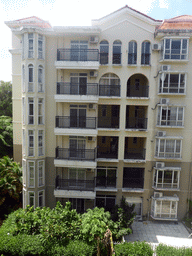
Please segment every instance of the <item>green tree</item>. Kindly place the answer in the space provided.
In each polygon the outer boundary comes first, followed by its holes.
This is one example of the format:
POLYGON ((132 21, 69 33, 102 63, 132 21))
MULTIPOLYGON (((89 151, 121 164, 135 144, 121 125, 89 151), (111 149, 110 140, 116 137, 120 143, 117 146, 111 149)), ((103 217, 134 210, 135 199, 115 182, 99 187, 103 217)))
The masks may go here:
POLYGON ((12 86, 11 82, 8 82, 0 81, 0 116, 3 116, 1 115, 12 117, 12 86))
POLYGON ((22 181, 22 173, 20 165, 7 156, 4 156, 0 161, 0 218, 3 218, 5 214, 9 214, 12 211, 17 209, 22 206, 21 205, 21 201, 22 181))
POLYGON ((13 131, 12 118, 8 116, 0 116, 0 157, 2 157, 8 155, 10 157, 14 156, 13 155, 13 131))

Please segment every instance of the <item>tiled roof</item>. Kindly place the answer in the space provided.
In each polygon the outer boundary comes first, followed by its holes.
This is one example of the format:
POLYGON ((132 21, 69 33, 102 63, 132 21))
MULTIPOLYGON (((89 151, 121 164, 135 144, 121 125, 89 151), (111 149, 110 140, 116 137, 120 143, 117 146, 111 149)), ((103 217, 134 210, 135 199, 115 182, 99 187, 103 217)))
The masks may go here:
POLYGON ((16 20, 11 22, 16 27, 28 25, 42 28, 51 28, 51 26, 49 22, 47 21, 45 21, 35 16, 33 16, 31 17, 25 18, 16 20))
POLYGON ((192 28, 192 15, 181 15, 183 16, 179 16, 166 20, 164 20, 163 24, 158 27, 158 30, 175 30, 173 29, 178 30, 191 30, 192 28))

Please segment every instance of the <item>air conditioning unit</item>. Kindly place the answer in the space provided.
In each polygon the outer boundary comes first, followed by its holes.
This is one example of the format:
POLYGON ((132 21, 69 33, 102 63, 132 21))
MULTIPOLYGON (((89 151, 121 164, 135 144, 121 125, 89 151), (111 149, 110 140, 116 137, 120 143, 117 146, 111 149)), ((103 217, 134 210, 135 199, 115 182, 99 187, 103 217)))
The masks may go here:
POLYGON ((92 78, 93 77, 97 77, 98 76, 98 72, 96 71, 90 71, 90 77, 92 78))
POLYGON ((168 105, 170 100, 167 98, 161 98, 160 100, 160 104, 168 105))
POLYGON ((164 168, 165 167, 165 163, 163 162, 156 162, 156 168, 164 168))
POLYGON ((166 136, 166 131, 158 131, 157 133, 157 137, 162 137, 166 136))
POLYGON ((99 41, 99 40, 98 36, 90 36, 89 41, 89 43, 93 44, 97 44, 99 41))
POLYGON ((156 44, 158 43, 152 45, 152 50, 157 51, 163 50, 162 49, 162 48, 161 44, 156 44))
POLYGON ((154 198, 159 198, 163 197, 163 193, 158 192, 154 192, 154 198))
POLYGON ((163 71, 169 71, 171 69, 171 65, 163 65, 161 66, 162 70, 163 71))

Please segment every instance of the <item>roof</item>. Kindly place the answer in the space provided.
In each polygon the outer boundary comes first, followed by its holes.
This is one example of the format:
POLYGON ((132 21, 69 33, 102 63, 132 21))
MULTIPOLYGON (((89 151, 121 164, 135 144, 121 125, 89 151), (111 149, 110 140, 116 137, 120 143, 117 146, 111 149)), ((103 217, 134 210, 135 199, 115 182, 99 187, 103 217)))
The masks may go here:
POLYGON ((163 24, 158 27, 158 30, 191 30, 192 28, 192 15, 180 15, 182 16, 178 16, 170 19, 164 20, 163 24))

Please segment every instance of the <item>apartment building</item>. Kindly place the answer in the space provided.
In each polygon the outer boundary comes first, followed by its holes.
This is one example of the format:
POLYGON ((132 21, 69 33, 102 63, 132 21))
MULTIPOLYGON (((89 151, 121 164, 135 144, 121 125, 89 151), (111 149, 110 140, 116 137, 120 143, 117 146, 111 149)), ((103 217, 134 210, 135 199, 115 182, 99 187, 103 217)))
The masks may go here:
POLYGON ((192 198, 192 172, 191 168, 192 136, 191 126, 192 106, 192 16, 185 15, 166 20, 156 20, 126 6, 100 19, 92 21, 92 27, 67 27, 63 26, 53 27, 48 22, 35 17, 5 22, 12 31, 12 60, 14 151, 14 159, 22 163, 23 169, 23 208, 27 205, 55 207, 57 200, 64 204, 68 200, 79 213, 96 206, 111 210, 124 196, 129 204, 134 204, 138 220, 145 216, 158 220, 171 220, 176 221, 182 219, 188 210, 188 199, 192 198))

